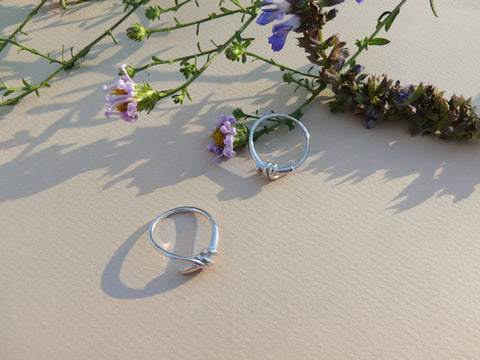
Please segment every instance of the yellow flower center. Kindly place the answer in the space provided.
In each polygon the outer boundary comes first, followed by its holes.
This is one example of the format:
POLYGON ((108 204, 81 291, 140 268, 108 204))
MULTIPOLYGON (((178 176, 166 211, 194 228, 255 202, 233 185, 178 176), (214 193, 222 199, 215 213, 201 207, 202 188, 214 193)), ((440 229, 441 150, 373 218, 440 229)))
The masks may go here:
POLYGON ((211 136, 214 140, 215 144, 219 146, 224 146, 224 134, 220 131, 220 127, 216 127, 218 128, 211 134, 211 136))
MULTIPOLYGON (((113 95, 127 95, 127 93, 126 91, 116 88, 112 90, 110 94, 113 95)), ((121 112, 126 112, 127 110, 128 101, 124 103, 120 104, 116 109, 121 112)))

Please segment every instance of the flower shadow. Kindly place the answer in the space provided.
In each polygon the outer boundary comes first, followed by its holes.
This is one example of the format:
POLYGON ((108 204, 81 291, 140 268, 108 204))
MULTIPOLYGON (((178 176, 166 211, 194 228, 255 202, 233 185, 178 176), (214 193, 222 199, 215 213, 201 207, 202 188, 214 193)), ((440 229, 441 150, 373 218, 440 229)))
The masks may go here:
POLYGON ((395 181, 400 190, 393 198, 383 200, 387 208, 397 213, 411 209, 434 197, 450 196, 454 204, 468 198, 474 193, 476 187, 480 182, 480 168, 476 167, 480 153, 478 141, 464 142, 417 136, 413 137, 407 134, 408 124, 385 122, 370 130, 365 129, 357 117, 340 114, 334 115, 327 113, 328 110, 314 106, 327 120, 313 123, 312 153, 317 154, 316 158, 309 165, 314 174, 328 174, 326 181, 338 186, 346 184, 358 184, 376 173, 382 174, 382 180, 376 186, 380 188, 386 184, 395 181))

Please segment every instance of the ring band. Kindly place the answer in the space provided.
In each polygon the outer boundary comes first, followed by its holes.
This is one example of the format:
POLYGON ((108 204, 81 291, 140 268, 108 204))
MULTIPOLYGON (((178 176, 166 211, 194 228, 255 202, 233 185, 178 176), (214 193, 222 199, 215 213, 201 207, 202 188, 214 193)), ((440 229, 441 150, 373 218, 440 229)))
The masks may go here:
POLYGON ((304 163, 308 155, 310 147, 310 135, 304 125, 298 120, 288 115, 282 114, 270 114, 260 118, 255 122, 250 130, 249 139, 249 150, 252 157, 257 165, 256 170, 270 180, 274 180, 291 172, 304 163), (285 167, 279 168, 278 165, 270 162, 264 163, 260 158, 254 148, 254 141, 253 139, 255 130, 260 123, 270 118, 286 118, 296 123, 300 127, 304 134, 306 142, 306 147, 303 156, 295 164, 285 167))
POLYGON ((190 263, 179 270, 183 274, 188 274, 205 268, 213 264, 213 262, 210 257, 217 254, 216 248, 218 243, 218 228, 213 218, 210 214, 203 210, 195 207, 186 206, 172 209, 160 215, 151 223, 148 234, 149 240, 153 247, 167 257, 177 260, 190 263), (158 223, 162 220, 172 215, 180 213, 191 213, 203 214, 210 222, 212 227, 212 237, 208 248, 204 249, 196 256, 192 258, 176 255, 167 251, 157 244, 153 239, 153 232, 158 223))

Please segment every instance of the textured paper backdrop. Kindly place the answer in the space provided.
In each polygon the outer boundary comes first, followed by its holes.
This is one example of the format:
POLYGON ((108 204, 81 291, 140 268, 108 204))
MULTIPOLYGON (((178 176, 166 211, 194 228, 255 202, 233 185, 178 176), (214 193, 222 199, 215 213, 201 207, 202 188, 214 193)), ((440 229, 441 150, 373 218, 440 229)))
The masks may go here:
MULTIPOLYGON (((190 89, 193 101, 180 106, 166 99, 148 116, 142 113, 137 123, 129 124, 117 119, 105 120, 102 85, 114 82, 120 63, 146 64, 152 54, 163 58, 189 53, 195 46, 194 29, 154 37, 143 43, 132 43, 123 33, 132 22, 148 23, 139 13, 115 33, 119 45, 106 38, 82 62, 82 66, 58 77, 49 89, 40 90, 40 97, 29 96, 14 107, 0 108, 0 263, 2 268, 0 307, 0 359, 339 359, 480 359, 480 246, 478 240, 479 221, 480 145, 409 136, 406 124, 384 123, 367 132, 354 116, 331 114, 321 98, 307 111, 303 119, 313 138, 309 159, 296 173, 270 184, 256 174, 247 150, 218 167, 204 148, 209 141, 207 134, 217 117, 239 106, 248 112, 290 112, 304 95, 281 83, 281 73, 261 63, 233 64, 222 57, 190 89), (149 245, 146 233, 149 222, 165 210, 184 205, 198 206, 213 214, 220 228, 219 253, 212 268, 193 277, 181 277, 177 264, 166 259, 149 245)), ((409 1, 387 36, 393 42, 384 48, 372 48, 359 59, 369 73, 387 73, 405 83, 432 82, 448 92, 472 96, 479 106, 480 2, 436 0, 439 18, 433 17, 426 1, 409 1)), ((80 49, 123 15, 120 1, 89 2, 63 11, 56 0, 41 10, 25 29, 29 36, 18 37, 26 45, 58 56, 62 44, 80 49)), ((355 38, 370 34, 379 14, 397 5, 393 0, 356 2, 347 0, 327 33, 339 32, 353 50, 355 38)), ((19 73, 34 83, 57 67, 11 47, 0 55, 1 78, 12 86, 19 81, 19 73)), ((271 53, 266 42, 272 27, 251 26, 246 35, 257 37, 251 49, 291 66, 308 69, 308 64, 291 35, 283 52, 271 53)), ((202 218, 181 214, 164 224, 172 239, 206 241, 209 229, 202 218)), ((2 0, 0 7, 1 36, 10 34, 37 2, 2 0)), ((162 66, 138 77, 159 89, 169 88, 182 79, 176 66, 162 66)), ((229 20, 201 27, 202 41, 226 39, 234 24, 229 20)), ((259 152, 282 146, 286 132, 261 140, 259 152)), ((177 15, 183 21, 194 19, 201 10, 194 7, 177 15)), ((296 137, 278 151, 289 152, 296 137)), ((169 244, 176 250, 185 245, 169 244)))

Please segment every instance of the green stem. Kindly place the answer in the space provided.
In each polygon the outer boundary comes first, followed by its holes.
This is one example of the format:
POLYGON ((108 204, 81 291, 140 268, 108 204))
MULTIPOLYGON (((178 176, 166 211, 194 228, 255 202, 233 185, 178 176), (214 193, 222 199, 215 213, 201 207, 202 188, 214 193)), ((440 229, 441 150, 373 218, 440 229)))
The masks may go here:
POLYGON ((243 12, 247 13, 249 12, 248 8, 243 7, 237 0, 231 0, 231 2, 238 6, 243 12))
POLYGON ((136 74, 136 73, 144 70, 153 66, 165 64, 171 64, 200 57, 202 56, 206 56, 216 52, 218 49, 217 47, 216 49, 208 50, 197 54, 185 56, 177 58, 165 60, 160 60, 162 59, 155 60, 145 65, 138 67, 133 67, 133 73, 136 74))
MULTIPOLYGON (((74 66, 75 62, 87 55, 91 48, 106 37, 111 35, 111 32, 115 29, 122 23, 141 6, 146 4, 151 0, 143 0, 138 3, 120 19, 112 26, 96 39, 86 46, 81 50, 74 56, 67 61, 63 62, 63 65, 37 85, 31 85, 30 87, 22 89, 24 92, 17 96, 0 103, 0 106, 3 106, 17 103, 21 99, 34 92, 38 93, 38 89, 42 87, 50 87, 49 82, 63 70, 67 70, 74 66)), ((44 2, 45 0, 41 0, 44 2)), ((8 88, 5 90, 9 90, 8 88)))
POLYGON ((149 38, 153 33, 162 32, 167 32, 191 26, 198 25, 213 20, 226 16, 231 15, 237 13, 244 13, 245 11, 240 9, 238 10, 234 10, 230 12, 226 13, 218 14, 213 15, 206 18, 187 23, 183 24, 178 24, 175 26, 162 28, 152 29, 145 29, 147 33, 147 38, 149 38))
POLYGON ((215 60, 218 56, 220 54, 246 29, 255 18, 257 14, 253 14, 242 26, 241 28, 237 30, 235 34, 229 38, 226 42, 215 51, 214 55, 210 57, 210 58, 194 75, 181 85, 173 89, 169 90, 165 92, 158 92, 160 98, 166 97, 175 94, 183 89, 185 89, 203 73, 215 60))
POLYGON ((31 53, 49 60, 52 63, 58 63, 63 65, 65 63, 61 61, 51 57, 49 55, 45 55, 34 49, 24 46, 17 42, 17 41, 1 37, 0 38, 0 42, 3 42, 10 43, 16 46, 22 50, 27 51, 31 53))
MULTIPOLYGON (((377 25, 376 29, 373 33, 368 39, 369 40, 370 40, 374 39, 379 32, 384 28, 385 24, 389 21, 391 16, 396 16, 400 9, 404 4, 407 0, 401 0, 401 1, 390 14, 390 15, 386 17, 383 21, 378 24, 377 25)), ((345 64, 342 69, 346 69, 349 67, 354 63, 356 59, 365 49, 364 47, 359 47, 359 48, 356 53, 352 56, 350 58, 345 64)))
MULTIPOLYGON (((315 89, 311 92, 311 96, 305 101, 295 110, 289 114, 291 116, 300 120, 303 115, 303 111, 326 87, 325 83, 321 85, 315 89)), ((274 124, 268 127, 255 131, 253 138, 255 142, 261 136, 273 131, 282 125, 291 123, 293 121, 283 118, 279 120, 270 120, 275 122, 274 124)))
MULTIPOLYGON (((48 0, 41 0, 40 4, 35 8, 33 9, 22 23, 8 38, 8 40, 12 40, 15 36, 17 33, 22 32, 23 27, 37 14, 39 10, 48 0)), ((0 52, 4 49, 8 42, 4 42, 0 44, 0 52)))
POLYGON ((327 84, 322 84, 312 91, 312 95, 299 107, 291 113, 291 116, 295 117, 299 119, 303 116, 303 112, 310 104, 321 92, 327 88, 327 84))
POLYGON ((180 3, 169 8, 164 9, 160 8, 160 14, 162 14, 173 11, 175 12, 177 11, 183 6, 193 1, 191 0, 185 0, 184 2, 180 3))
POLYGON ((251 52, 245 52, 246 55, 252 57, 256 59, 280 68, 281 71, 287 70, 302 76, 311 77, 315 78, 317 76, 297 70, 283 65, 278 63, 271 59, 267 59, 261 56, 251 52))

